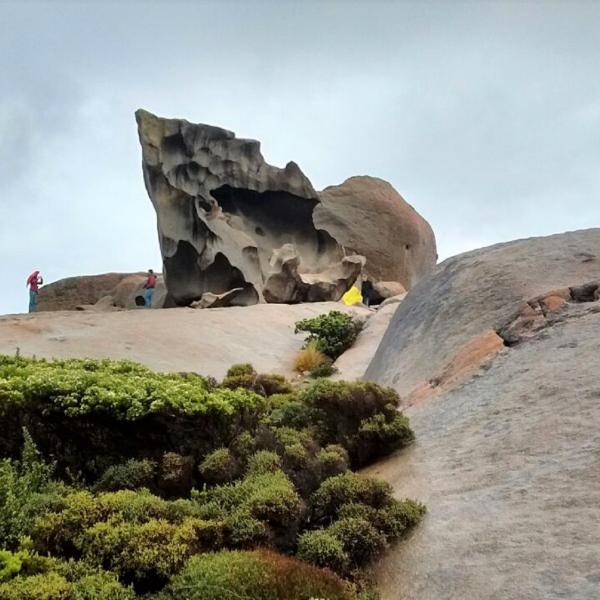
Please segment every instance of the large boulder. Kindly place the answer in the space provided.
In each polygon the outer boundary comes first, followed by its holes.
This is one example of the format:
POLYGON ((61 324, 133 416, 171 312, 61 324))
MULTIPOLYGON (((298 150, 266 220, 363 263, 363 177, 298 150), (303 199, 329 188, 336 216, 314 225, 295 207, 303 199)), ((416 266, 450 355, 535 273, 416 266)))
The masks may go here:
POLYGON ((370 379, 396 387, 410 405, 406 410, 417 438, 410 449, 387 459, 367 470, 392 482, 397 496, 417 497, 429 507, 424 522, 407 541, 394 547, 376 567, 383 600, 406 600, 476 598, 480 599, 597 598, 600 518, 597 450, 600 446, 600 335, 600 229, 595 229, 503 244, 457 256, 442 263, 433 275, 413 288, 398 308, 366 375, 370 379))
POLYGON ((520 240, 466 253, 449 259, 440 264, 432 275, 411 290, 396 313, 367 372, 367 377, 395 387, 405 398, 420 397, 422 390, 430 391, 471 366, 478 366, 481 361, 511 342, 508 336, 509 327, 519 318, 531 311, 541 313, 540 298, 566 294, 570 297, 569 289, 600 278, 600 229, 592 229, 545 237, 520 240))
MULTIPOLYGON (((83 310, 95 310, 132 309, 143 305, 144 284, 147 276, 143 273, 108 273, 98 275, 69 277, 46 285, 40 288, 38 299, 38 311, 83 310)), ((159 274, 153 300, 153 308, 162 308, 166 301, 166 288, 159 274)))
POLYGON ((318 194, 297 165, 290 161, 283 170, 267 164, 262 156, 259 141, 236 138, 234 133, 221 128, 175 119, 163 119, 139 109, 136 114, 143 159, 143 170, 146 188, 156 211, 159 238, 167 287, 176 305, 187 305, 202 298, 205 293, 220 295, 238 287, 249 290, 244 296, 249 305, 261 301, 287 302, 337 300, 360 273, 341 264, 346 253, 340 244, 325 231, 315 227, 312 218, 313 210, 319 202, 318 194), (292 246, 295 264, 282 264, 277 257, 286 246, 292 246), (335 280, 342 270, 345 279, 342 287, 335 280), (277 290, 272 294, 264 294, 264 289, 277 290), (300 280, 310 280, 310 285, 302 285, 300 280))
POLYGON ((367 260, 365 270, 368 278, 374 281, 399 282, 408 290, 433 269, 437 260, 435 236, 428 222, 409 204, 398 193, 389 183, 381 179, 367 176, 356 176, 348 179, 339 185, 328 187, 319 193, 320 203, 314 209, 313 217, 316 227, 326 231, 350 252, 364 255, 367 260))

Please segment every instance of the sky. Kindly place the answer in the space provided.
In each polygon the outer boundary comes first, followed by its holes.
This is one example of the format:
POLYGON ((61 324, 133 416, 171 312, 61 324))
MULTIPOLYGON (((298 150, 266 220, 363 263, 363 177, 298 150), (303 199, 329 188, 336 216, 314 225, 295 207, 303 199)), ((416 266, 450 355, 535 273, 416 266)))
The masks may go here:
POLYGON ((45 2, 0 0, 0 314, 27 311, 25 279, 38 268, 47 282, 74 275, 161 269, 155 215, 144 188, 134 112, 140 106, 159 115, 221 126, 260 141, 265 159, 278 167, 295 160, 319 190, 354 175, 373 175, 387 180, 433 225, 441 258, 502 241, 600 225, 600 2, 451 2, 251 1, 238 2, 112 1, 45 2))

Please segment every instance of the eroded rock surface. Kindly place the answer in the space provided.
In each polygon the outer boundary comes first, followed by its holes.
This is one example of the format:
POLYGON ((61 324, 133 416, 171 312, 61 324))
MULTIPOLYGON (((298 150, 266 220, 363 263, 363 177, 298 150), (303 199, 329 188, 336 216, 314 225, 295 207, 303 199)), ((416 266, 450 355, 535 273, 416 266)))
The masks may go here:
POLYGON ((374 281, 397 282, 408 288, 432 269, 436 261, 435 239, 429 225, 386 181, 368 177, 357 177, 318 193, 296 163, 290 162, 282 169, 266 164, 258 140, 238 139, 232 131, 177 119, 163 119, 139 109, 136 114, 142 153, 145 184, 157 214, 158 233, 169 294, 178 305, 188 305, 208 293, 220 296, 234 289, 249 290, 243 296, 245 303, 269 302, 286 303, 338 300, 361 273, 366 255, 366 273, 374 281))
POLYGON ((428 222, 409 204, 404 200, 391 184, 379 178, 364 176, 354 176, 339 185, 328 187, 319 193, 321 203, 314 208, 314 221, 316 226, 327 231, 349 251, 365 256, 367 260, 365 270, 368 278, 375 282, 400 282, 406 289, 410 289, 424 276, 433 270, 437 261, 435 236, 428 222))
POLYGON ((136 114, 143 157, 143 168, 146 187, 156 211, 160 245, 164 263, 164 273, 170 294, 178 305, 188 305, 207 292, 219 295, 235 288, 246 288, 252 291, 247 294, 248 305, 263 300, 278 302, 296 302, 310 300, 337 300, 356 278, 355 270, 343 268, 344 249, 326 231, 315 228, 312 217, 314 207, 319 203, 318 194, 297 165, 290 161, 283 170, 267 164, 261 154, 259 141, 236 138, 233 132, 212 126, 192 124, 184 120, 159 118, 140 109, 136 114), (348 278, 344 290, 330 280, 331 270, 342 270, 348 278), (281 285, 283 276, 297 281, 310 278, 310 285, 281 285), (283 253, 289 258, 282 262, 278 257, 283 253), (292 247, 294 257, 289 256, 288 246, 292 247))

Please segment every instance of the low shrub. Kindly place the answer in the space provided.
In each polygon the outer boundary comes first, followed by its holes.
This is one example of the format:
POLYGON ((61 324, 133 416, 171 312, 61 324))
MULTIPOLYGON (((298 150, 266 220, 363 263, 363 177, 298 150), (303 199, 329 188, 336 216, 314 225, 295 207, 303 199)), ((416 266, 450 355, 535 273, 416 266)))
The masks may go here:
MULTIPOLYGON (((16 457, 22 445, 21 427, 26 424, 44 456, 52 456, 56 459, 58 475, 81 473, 85 482, 94 482, 111 466, 123 463, 131 458, 157 460, 167 451, 199 459, 219 446, 227 446, 238 434, 256 427, 266 408, 265 396, 246 389, 211 388, 203 378, 154 373, 138 365, 124 361, 101 361, 83 360, 49 361, 0 356, 0 456, 16 457)), ((287 389, 281 381, 267 378, 263 383, 271 394, 272 389, 287 389)))
POLYGON ((339 519, 326 529, 334 537, 340 541, 346 554, 349 557, 351 565, 358 567, 362 566, 369 562, 379 554, 386 547, 386 537, 373 526, 368 520, 354 517, 339 519))
POLYGON ((311 423, 312 417, 312 409, 292 394, 285 395, 273 395, 270 400, 277 399, 277 403, 273 403, 271 411, 267 417, 262 421, 266 424, 276 427, 288 427, 294 429, 300 430, 308 428, 311 423))
POLYGON ((0 582, 11 578, 21 571, 23 561, 23 553, 15 553, 5 550, 0 550, 0 582))
POLYGON ((342 353, 352 346, 362 327, 360 323, 354 320, 352 316, 339 311, 332 311, 314 318, 297 321, 295 329, 296 333, 301 332, 308 332, 309 334, 305 344, 306 347, 313 342, 318 350, 333 360, 337 359, 342 353))
POLYGON ((398 413, 399 396, 392 388, 385 388, 370 382, 346 382, 321 379, 308 386, 301 394, 299 399, 312 409, 312 417, 319 440, 323 443, 337 443, 348 449, 354 467, 365 465, 374 458, 384 455, 411 442, 414 438, 407 418, 398 413))
POLYGON ((197 501, 201 504, 216 506, 221 510, 223 516, 238 510, 249 513, 257 519, 273 526, 287 527, 298 521, 302 514, 303 507, 302 502, 291 481, 282 471, 248 475, 243 479, 231 484, 216 486, 198 494, 197 501))
POLYGON ((313 521, 321 523, 329 523, 338 517, 340 509, 347 504, 362 504, 376 509, 388 506, 392 500, 392 488, 387 482, 351 472, 347 472, 325 480, 310 499, 313 521))
POLYGON ((306 345, 303 349, 298 352, 294 359, 294 369, 301 373, 311 373, 321 366, 331 364, 331 359, 327 357, 324 353, 319 350, 317 342, 314 340, 306 344, 306 345))
POLYGON ((251 391, 264 397, 269 397, 275 394, 286 394, 292 392, 292 387, 283 376, 275 374, 260 374, 252 373, 226 377, 221 384, 222 388, 232 390, 245 389, 251 391))
POLYGON ((426 512, 425 506, 421 503, 409 499, 399 500, 395 499, 384 507, 376 511, 371 520, 376 527, 390 539, 398 539, 410 529, 420 523, 426 512))
POLYGON ((248 461, 246 473, 249 475, 255 475, 275 472, 281 469, 281 460, 278 454, 274 452, 266 450, 261 450, 251 456, 248 461))
POLYGON ((254 368, 250 363, 239 363, 231 366, 228 370, 226 376, 228 377, 232 377, 257 374, 254 368))
POLYGON ((320 473, 321 481, 347 471, 349 463, 349 459, 347 451, 341 445, 329 445, 319 451, 316 457, 320 473))
POLYGON ((220 448, 207 455, 199 466, 199 471, 202 477, 207 483, 214 484, 226 483, 232 481, 237 478, 240 474, 241 469, 239 464, 229 449, 225 448, 220 448))
POLYGON ((330 360, 329 362, 321 364, 310 371, 309 376, 314 379, 330 377, 338 372, 338 370, 330 360))
POLYGON ((70 581, 63 575, 53 571, 41 574, 15 578, 9 582, 0 584, 0 599, 5 600, 135 600, 136 596, 133 590, 122 585, 114 575, 104 572, 88 575, 74 581, 70 581))
POLYGON ((130 459, 127 462, 111 466, 106 470, 95 484, 94 489, 98 491, 113 491, 125 489, 133 490, 141 488, 152 488, 157 468, 156 462, 145 459, 143 460, 130 459))
POLYGON ((320 569, 289 557, 265 551, 225 551, 217 553, 196 556, 189 560, 182 572, 175 576, 161 596, 162 600, 230 600, 234 598, 238 600, 305 600, 320 598, 330 600, 353 600, 354 596, 348 585, 330 571, 320 569))
POLYGON ((16 549, 19 545, 21 538, 27 535, 37 517, 62 503, 63 497, 67 492, 65 486, 52 480, 53 466, 46 463, 42 460, 29 434, 25 429, 24 434, 24 443, 20 460, 0 459, 0 544, 8 549, 16 549))
POLYGON ((248 510, 241 509, 233 512, 224 518, 225 544, 228 548, 242 548, 246 549, 258 546, 264 546, 272 544, 272 536, 270 531, 266 524, 253 516, 248 510))
POLYGON ((342 542, 329 531, 325 529, 317 529, 319 530, 308 531, 301 534, 298 540, 298 545, 297 556, 301 559, 320 567, 327 567, 339 573, 345 572, 349 564, 350 559, 344 548, 342 542))

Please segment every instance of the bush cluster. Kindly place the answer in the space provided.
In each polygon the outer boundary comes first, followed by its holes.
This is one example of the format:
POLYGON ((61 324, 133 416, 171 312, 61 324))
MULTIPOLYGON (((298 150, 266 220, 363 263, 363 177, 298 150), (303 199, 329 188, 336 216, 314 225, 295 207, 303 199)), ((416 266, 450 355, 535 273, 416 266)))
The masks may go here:
POLYGON ((305 348, 314 345, 315 349, 328 356, 331 360, 335 360, 353 344, 362 328, 362 324, 350 315, 339 311, 330 311, 329 313, 312 318, 296 322, 295 332, 308 332, 309 334, 305 342, 305 348))
POLYGON ((226 551, 192 557, 180 574, 175 577, 161 596, 161 600, 228 600, 307 600, 320 598, 330 600, 352 600, 355 596, 350 586, 331 572, 319 570, 295 559, 271 552, 261 551, 226 551))
POLYGON ((54 600, 114 598, 121 600, 149 594, 158 600, 175 598, 183 589, 214 590, 205 598, 224 598, 227 590, 242 598, 358 598, 356 591, 338 576, 349 577, 420 520, 425 509, 416 502, 393 500, 388 484, 349 472, 412 441, 407 419, 399 413, 396 392, 373 384, 335 382, 319 379, 296 390, 283 377, 257 374, 251 365, 234 365, 220 385, 192 374, 158 375, 132 363, 115 361, 44 361, 0 357, 0 598, 54 600))

